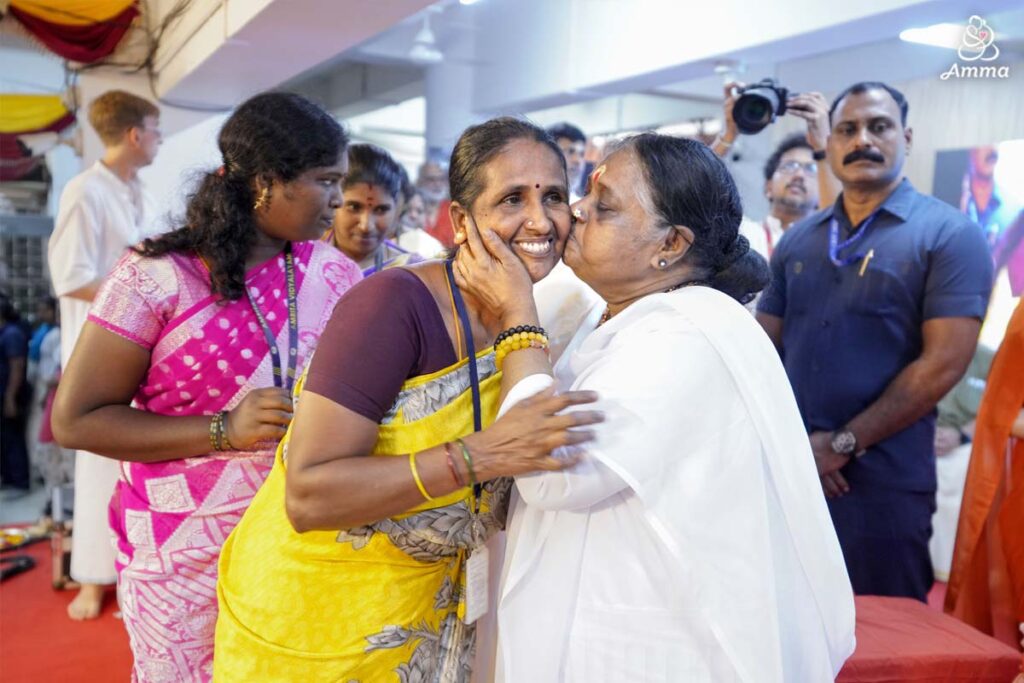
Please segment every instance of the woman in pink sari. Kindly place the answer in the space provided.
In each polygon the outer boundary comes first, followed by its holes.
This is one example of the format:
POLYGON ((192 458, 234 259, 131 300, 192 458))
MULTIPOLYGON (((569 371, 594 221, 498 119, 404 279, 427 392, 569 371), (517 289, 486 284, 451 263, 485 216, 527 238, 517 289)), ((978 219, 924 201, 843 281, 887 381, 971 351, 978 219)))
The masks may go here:
POLYGON ((216 608, 216 567, 221 547, 272 467, 275 448, 292 417, 290 391, 340 296, 361 277, 358 267, 342 253, 318 241, 341 203, 340 180, 345 176, 347 135, 330 115, 298 95, 269 92, 243 103, 225 125, 218 140, 225 165, 206 176, 190 199, 183 227, 128 251, 102 286, 59 388, 53 415, 55 435, 64 446, 85 449, 122 461, 121 477, 111 502, 110 520, 118 548, 119 594, 134 656, 133 681, 208 681, 211 676, 216 608))

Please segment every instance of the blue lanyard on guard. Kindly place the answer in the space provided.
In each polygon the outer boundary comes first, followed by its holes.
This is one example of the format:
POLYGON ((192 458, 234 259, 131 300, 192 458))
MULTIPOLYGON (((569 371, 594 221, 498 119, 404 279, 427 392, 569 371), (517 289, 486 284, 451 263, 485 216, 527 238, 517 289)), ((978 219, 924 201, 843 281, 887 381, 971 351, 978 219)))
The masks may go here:
POLYGON ((833 216, 830 223, 829 244, 829 257, 834 266, 841 267, 850 265, 864 258, 866 254, 856 253, 844 258, 839 256, 841 251, 854 245, 865 237, 871 224, 877 215, 878 209, 865 219, 847 240, 839 242, 839 227, 838 220, 833 216))

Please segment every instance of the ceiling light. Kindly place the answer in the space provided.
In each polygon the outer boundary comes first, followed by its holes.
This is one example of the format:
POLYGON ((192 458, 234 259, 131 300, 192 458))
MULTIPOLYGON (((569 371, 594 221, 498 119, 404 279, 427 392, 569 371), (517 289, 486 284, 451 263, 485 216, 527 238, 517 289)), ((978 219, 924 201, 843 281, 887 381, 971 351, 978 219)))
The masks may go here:
POLYGON ((965 31, 963 24, 941 23, 922 28, 913 28, 902 31, 899 36, 902 41, 953 49, 958 49, 965 31))
POLYGON ((443 53, 437 48, 436 39, 429 23, 430 14, 429 13, 424 16, 423 24, 415 37, 413 46, 409 53, 409 58, 415 62, 422 64, 430 64, 437 63, 443 60, 443 53))
POLYGON ((480 0, 459 0, 460 4, 466 6, 472 5, 477 3, 480 0))

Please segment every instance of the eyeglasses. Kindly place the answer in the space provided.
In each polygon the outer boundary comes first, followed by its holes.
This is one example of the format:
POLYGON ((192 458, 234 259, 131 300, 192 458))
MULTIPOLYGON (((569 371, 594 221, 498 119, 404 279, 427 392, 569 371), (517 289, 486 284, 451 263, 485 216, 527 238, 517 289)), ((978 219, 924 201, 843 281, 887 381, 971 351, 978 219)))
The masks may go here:
POLYGON ((792 175, 802 170, 810 175, 816 174, 818 170, 818 164, 814 162, 803 163, 793 160, 780 164, 777 168, 777 172, 787 175, 792 175))

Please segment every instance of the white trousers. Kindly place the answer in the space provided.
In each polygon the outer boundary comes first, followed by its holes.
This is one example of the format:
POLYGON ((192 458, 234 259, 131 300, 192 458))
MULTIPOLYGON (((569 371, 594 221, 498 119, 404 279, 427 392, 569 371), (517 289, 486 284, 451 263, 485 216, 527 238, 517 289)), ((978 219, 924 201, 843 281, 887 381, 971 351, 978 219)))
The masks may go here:
POLYGON ((971 452, 972 444, 967 443, 942 456, 937 456, 936 464, 937 472, 936 511, 933 515, 932 522, 933 532, 929 544, 929 550, 936 580, 948 581, 956 537, 958 523, 963 494, 971 452))
POLYGON ((74 486, 75 490, 71 564, 70 571, 72 578, 80 583, 91 584, 114 584, 116 580, 114 538, 108 522, 108 508, 119 475, 120 462, 88 452, 79 450, 76 454, 74 486))

